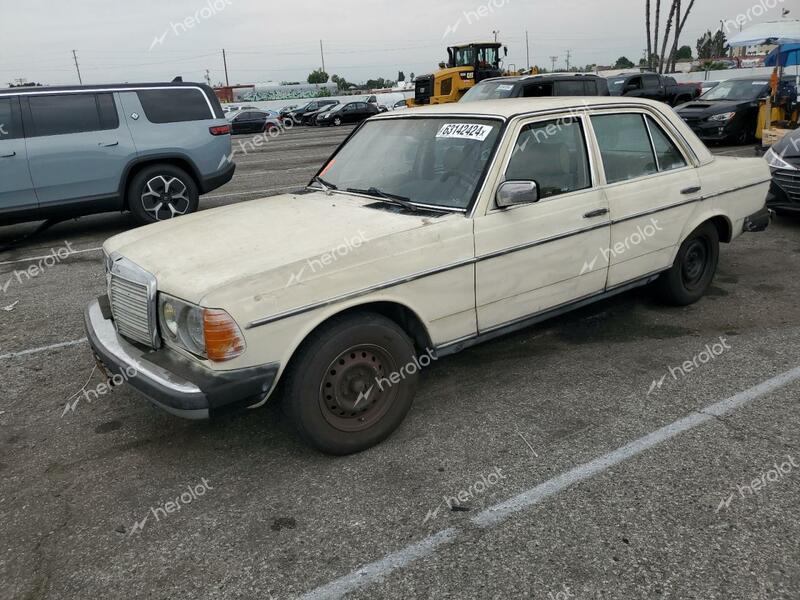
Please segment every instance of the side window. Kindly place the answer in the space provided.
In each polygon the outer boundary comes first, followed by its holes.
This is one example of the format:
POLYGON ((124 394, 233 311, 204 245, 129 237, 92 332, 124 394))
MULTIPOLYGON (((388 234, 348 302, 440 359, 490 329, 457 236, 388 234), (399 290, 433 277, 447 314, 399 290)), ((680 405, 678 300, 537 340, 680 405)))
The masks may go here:
POLYGON ((98 106, 97 95, 85 93, 75 93, 71 94, 32 96, 28 98, 34 136, 44 136, 70 134, 97 131, 104 129, 101 125, 100 114, 98 106))
POLYGON ((591 118, 602 157, 607 183, 615 183, 629 180, 656 173, 658 171, 643 114, 618 114, 616 115, 596 115, 591 118))
POLYGON ((554 95, 553 84, 548 82, 543 83, 539 83, 526 85, 524 89, 523 97, 549 97, 554 95))
POLYGON ((646 121, 652 137, 657 159, 657 165, 660 171, 667 171, 686 167, 687 163, 679 149, 658 124, 649 116, 646 116, 646 121))
POLYGON ((214 117, 204 93, 196 89, 175 87, 170 89, 158 89, 138 90, 137 94, 146 116, 151 123, 159 124, 213 119, 214 117))
POLYGON ((100 115, 101 128, 105 130, 116 129, 119 127, 119 118, 115 101, 112 93, 101 93, 97 95, 98 108, 100 115))
POLYGON ((596 81, 585 81, 585 95, 592 96, 598 96, 598 87, 596 81))
POLYGON ((19 123, 17 105, 18 100, 15 98, 0 98, 0 143, 4 140, 17 139, 23 137, 19 123))
POLYGON ((659 87, 659 80, 657 76, 651 75, 647 75, 643 77, 645 89, 654 89, 659 87))
POLYGON ((579 96, 584 95, 584 85, 583 81, 561 81, 556 83, 556 95, 561 96, 579 96))
POLYGON ((532 180, 537 183, 541 198, 547 198, 592 187, 590 170, 585 138, 580 120, 573 118, 566 118, 556 120, 536 123, 526 126, 522 131, 517 141, 505 176, 506 180, 532 180))
POLYGON ((632 86, 636 88, 637 89, 642 89, 642 78, 640 77, 633 77, 628 81, 627 86, 632 86))

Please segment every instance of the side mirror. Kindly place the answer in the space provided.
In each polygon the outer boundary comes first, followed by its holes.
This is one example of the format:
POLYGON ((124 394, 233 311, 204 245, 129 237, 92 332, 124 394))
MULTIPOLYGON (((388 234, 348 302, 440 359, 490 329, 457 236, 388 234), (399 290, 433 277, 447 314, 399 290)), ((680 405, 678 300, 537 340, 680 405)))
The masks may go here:
POLYGON ((508 55, 508 48, 506 47, 504 47, 504 53, 507 58, 508 55))
POLYGON ((498 208, 509 208, 515 206, 535 203, 539 201, 540 197, 537 183, 534 181, 508 181, 501 184, 497 192, 496 201, 498 208))

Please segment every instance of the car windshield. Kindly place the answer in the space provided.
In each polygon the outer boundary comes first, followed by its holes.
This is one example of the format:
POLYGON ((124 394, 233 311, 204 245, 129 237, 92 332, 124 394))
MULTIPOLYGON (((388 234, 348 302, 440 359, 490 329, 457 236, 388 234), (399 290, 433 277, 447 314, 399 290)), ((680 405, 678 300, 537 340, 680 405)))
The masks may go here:
POLYGON ((499 48, 487 47, 479 48, 468 46, 469 47, 457 48, 454 55, 455 61, 454 67, 473 66, 477 64, 487 66, 493 66, 499 63, 499 48))
POLYGON ((721 83, 703 94, 701 98, 705 101, 740 101, 755 100, 766 92, 769 82, 765 80, 740 80, 736 81, 730 80, 721 83))
POLYGON ((494 99, 502 99, 511 97, 515 87, 513 83, 498 81, 486 81, 480 83, 471 89, 462 97, 461 102, 470 102, 494 99))
POLYGON ((366 123, 325 167, 320 175, 327 183, 341 190, 373 190, 407 199, 413 203, 463 211, 467 210, 483 179, 485 169, 492 157, 502 124, 499 120, 454 118, 418 118, 384 119, 366 123))

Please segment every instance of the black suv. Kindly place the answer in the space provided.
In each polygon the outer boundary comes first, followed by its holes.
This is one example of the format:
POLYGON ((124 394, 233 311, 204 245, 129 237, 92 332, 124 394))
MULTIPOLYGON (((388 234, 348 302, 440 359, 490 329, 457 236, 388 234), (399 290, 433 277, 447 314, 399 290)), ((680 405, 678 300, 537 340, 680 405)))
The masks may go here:
POLYGON ((460 102, 469 102, 485 100, 527 97, 574 96, 608 96, 609 92, 606 80, 599 76, 591 74, 545 74, 524 76, 491 78, 478 83, 463 96, 460 102))

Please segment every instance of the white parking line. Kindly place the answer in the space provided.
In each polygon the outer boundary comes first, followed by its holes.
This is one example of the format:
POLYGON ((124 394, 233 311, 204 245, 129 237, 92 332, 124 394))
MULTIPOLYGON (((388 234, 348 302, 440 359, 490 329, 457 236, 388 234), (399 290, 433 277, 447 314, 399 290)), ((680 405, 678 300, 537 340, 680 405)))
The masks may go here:
MULTIPOLYGON (((52 258, 52 254, 49 255, 32 257, 0 262, 0 266, 5 265, 18 263, 25 262, 32 262, 46 259, 47 258, 52 258)), ((94 247, 94 248, 72 251, 68 254, 71 256, 75 254, 79 254, 91 252, 101 251, 103 247, 94 247)))
POLYGON ((65 342, 54 344, 47 346, 16 352, 9 353, 0 355, 0 360, 10 359, 56 349, 78 345, 87 342, 87 338, 81 338, 81 339, 65 342))
MULTIPOLYGON (((646 435, 620 448, 557 476, 506 501, 488 508, 471 519, 472 523, 483 528, 493 527, 520 511, 546 500, 569 487, 603 472, 658 445, 717 417, 729 414, 753 401, 800 379, 800 366, 768 380, 740 393, 705 408, 646 435)), ((449 528, 402 549, 303 595, 300 600, 338 599, 357 589, 381 580, 392 572, 408 565, 416 560, 430 555, 441 545, 454 541, 464 530, 457 528, 449 528)))

